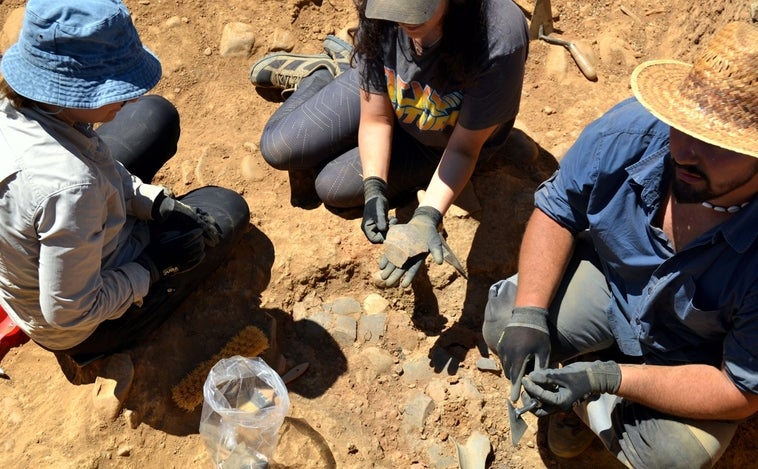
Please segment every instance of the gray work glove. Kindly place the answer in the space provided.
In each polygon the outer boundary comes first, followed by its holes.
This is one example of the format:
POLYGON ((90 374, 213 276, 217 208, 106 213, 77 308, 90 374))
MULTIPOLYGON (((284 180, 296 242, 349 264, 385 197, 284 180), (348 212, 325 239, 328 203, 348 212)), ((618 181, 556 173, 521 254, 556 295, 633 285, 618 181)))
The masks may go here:
POLYGON ((505 374, 511 381, 511 402, 518 400, 521 389, 522 379, 526 372, 528 365, 533 361, 533 370, 539 370, 545 368, 548 362, 551 350, 551 346, 547 321, 548 312, 545 308, 530 307, 514 307, 510 320, 501 335, 496 347, 496 351, 501 361, 505 374))
POLYGON ((621 369, 615 361, 597 361, 592 362, 575 362, 558 369, 547 369, 534 371, 524 378, 523 383, 525 391, 533 398, 541 402, 543 406, 534 412, 537 416, 544 416, 558 408, 565 411, 569 410, 575 405, 591 396, 606 393, 615 394, 619 389, 621 382, 621 369))
POLYGON ((397 219, 388 217, 389 205, 386 195, 387 189, 387 183, 379 177, 373 176, 367 178, 363 181, 364 191, 364 212, 361 227, 368 240, 374 244, 380 244, 384 242, 390 225, 396 223, 397 219))
POLYGON ((441 238, 438 228, 442 220, 442 213, 432 207, 422 206, 416 209, 413 216, 407 225, 412 230, 412 234, 418 242, 426 246, 428 250, 410 258, 402 265, 397 266, 390 262, 384 253, 381 258, 379 264, 381 278, 387 286, 395 286, 402 278, 401 287, 408 287, 423 264, 426 257, 430 252, 436 263, 441 265, 444 261, 444 255, 441 238))
POLYGON ((221 237, 221 232, 220 228, 213 217, 202 209, 190 206, 174 198, 164 194, 154 201, 152 212, 152 218, 162 224, 170 224, 171 230, 173 228, 191 230, 195 228, 201 228, 203 238, 208 246, 213 247, 219 244, 221 237))
POLYGON ((151 284, 163 279, 191 270, 199 264, 205 257, 205 243, 202 229, 196 228, 186 231, 167 231, 159 233, 157 239, 151 241, 135 261, 144 267, 150 272, 151 284))

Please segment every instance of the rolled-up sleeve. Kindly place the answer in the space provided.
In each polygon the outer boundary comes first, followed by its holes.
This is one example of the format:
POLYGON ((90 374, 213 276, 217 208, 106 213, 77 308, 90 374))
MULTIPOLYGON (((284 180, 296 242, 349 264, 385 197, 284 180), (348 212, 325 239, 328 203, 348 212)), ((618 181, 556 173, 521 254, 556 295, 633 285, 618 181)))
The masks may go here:
POLYGON ((590 197, 597 180, 597 165, 595 156, 598 150, 597 140, 592 137, 592 129, 588 128, 576 142, 560 162, 560 168, 549 178, 539 185, 535 193, 535 206, 565 228, 574 233, 581 231, 588 228, 587 209, 590 197))

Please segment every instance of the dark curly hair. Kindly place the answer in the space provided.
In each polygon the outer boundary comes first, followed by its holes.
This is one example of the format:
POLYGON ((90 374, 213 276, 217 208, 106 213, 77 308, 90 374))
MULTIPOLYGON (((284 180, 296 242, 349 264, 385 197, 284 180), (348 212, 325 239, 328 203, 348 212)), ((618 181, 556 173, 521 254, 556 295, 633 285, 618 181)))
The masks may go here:
MULTIPOLYGON (((437 76, 452 81, 459 81, 466 85, 472 78, 469 73, 477 69, 476 64, 487 50, 488 42, 486 27, 486 2, 482 0, 449 0, 449 7, 443 20, 443 32, 440 44, 441 60, 437 76)), ((377 83, 383 81, 382 38, 387 35, 392 38, 396 37, 399 28, 396 22, 382 20, 370 19, 365 16, 366 0, 354 0, 359 16, 359 29, 353 32, 355 46, 354 55, 361 56, 363 60, 362 81, 363 87, 369 89, 369 83, 377 83)))

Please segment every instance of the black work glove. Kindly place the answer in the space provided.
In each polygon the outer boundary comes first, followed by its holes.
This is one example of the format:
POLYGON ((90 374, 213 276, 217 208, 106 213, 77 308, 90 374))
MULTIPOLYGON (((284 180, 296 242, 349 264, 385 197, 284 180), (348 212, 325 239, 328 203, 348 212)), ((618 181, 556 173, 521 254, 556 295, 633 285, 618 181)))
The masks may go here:
POLYGON ((441 213, 433 207, 425 206, 420 206, 414 212, 413 216, 407 225, 414 228, 414 235, 427 246, 428 251, 410 258, 401 266, 395 266, 388 260, 386 255, 382 255, 379 264, 381 271, 380 276, 387 286, 395 286, 402 277, 401 287, 408 287, 423 264, 427 255, 431 253, 435 262, 441 265, 444 261, 444 254, 441 236, 438 229, 443 217, 441 213))
POLYGON ((205 258, 205 242, 203 238, 203 230, 198 227, 188 231, 169 231, 161 232, 156 239, 151 241, 145 249, 135 261, 144 267, 150 272, 151 284, 163 279, 188 271, 197 266, 205 258))
POLYGON ((386 195, 387 187, 387 183, 379 177, 372 176, 367 178, 363 181, 364 191, 364 211, 361 227, 368 240, 374 244, 379 244, 384 242, 389 226, 393 224, 397 221, 394 217, 388 218, 389 205, 386 195))
POLYGON ((606 393, 616 394, 621 384, 621 369, 615 361, 597 361, 592 362, 575 362, 558 369, 545 369, 535 371, 526 376, 523 382, 525 391, 533 398, 541 402, 544 406, 533 412, 539 416, 546 415, 556 408, 566 411, 571 409, 575 405, 591 396, 606 393))
POLYGON ((170 228, 183 228, 189 230, 199 227, 202 231, 202 235, 207 245, 211 247, 217 246, 221 238, 221 232, 220 228, 213 217, 202 209, 190 206, 170 196, 162 195, 153 203, 152 218, 162 224, 170 224, 170 228))
POLYGON ((551 348, 549 333, 547 322, 548 311, 543 308, 527 306, 529 307, 514 307, 510 320, 504 330, 497 344, 496 349, 498 355, 501 360, 505 374, 511 381, 511 401, 515 402, 519 397, 523 377, 529 364, 533 361, 533 369, 538 370, 546 367, 550 356, 551 348))

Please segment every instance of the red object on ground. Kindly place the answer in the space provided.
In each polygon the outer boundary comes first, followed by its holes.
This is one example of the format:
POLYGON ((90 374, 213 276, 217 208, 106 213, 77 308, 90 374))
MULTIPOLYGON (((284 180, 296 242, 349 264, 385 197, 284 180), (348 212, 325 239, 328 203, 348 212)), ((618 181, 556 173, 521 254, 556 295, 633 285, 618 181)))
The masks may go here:
POLYGON ((0 359, 2 359, 9 350, 10 348, 18 346, 28 341, 30 339, 7 314, 1 307, 0 309, 0 359))

